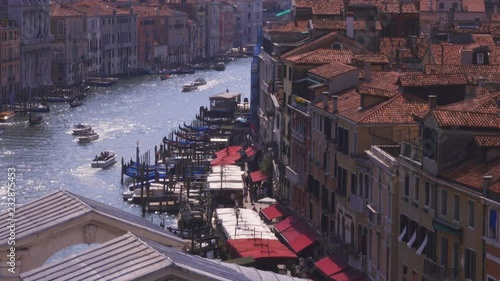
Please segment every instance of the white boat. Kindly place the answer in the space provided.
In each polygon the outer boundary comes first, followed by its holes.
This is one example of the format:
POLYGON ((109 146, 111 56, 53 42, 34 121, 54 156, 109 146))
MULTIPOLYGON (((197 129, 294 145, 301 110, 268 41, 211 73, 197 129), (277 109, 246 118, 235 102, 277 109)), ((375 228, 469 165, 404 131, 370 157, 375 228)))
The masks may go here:
POLYGON ((92 127, 89 125, 79 124, 75 124, 73 128, 73 135, 75 135, 82 136, 90 133, 91 131, 92 133, 92 127))
POLYGON ((198 87, 193 84, 186 84, 184 86, 183 84, 183 88, 182 91, 185 92, 190 92, 198 89, 198 87))
POLYGON ((206 85, 207 83, 207 81, 203 78, 197 78, 192 84, 195 86, 199 86, 206 85))
POLYGON ((0 122, 5 122, 10 119, 14 117, 15 116, 15 112, 11 111, 3 111, 5 112, 0 112, 0 122))
POLYGON ((87 134, 83 135, 79 137, 78 138, 78 142, 82 143, 86 143, 94 141, 98 139, 99 137, 99 135, 92 130, 87 134))
POLYGON ((105 151, 96 156, 92 162, 91 165, 92 168, 104 168, 108 167, 112 165, 116 162, 116 156, 114 152, 109 151, 105 151))

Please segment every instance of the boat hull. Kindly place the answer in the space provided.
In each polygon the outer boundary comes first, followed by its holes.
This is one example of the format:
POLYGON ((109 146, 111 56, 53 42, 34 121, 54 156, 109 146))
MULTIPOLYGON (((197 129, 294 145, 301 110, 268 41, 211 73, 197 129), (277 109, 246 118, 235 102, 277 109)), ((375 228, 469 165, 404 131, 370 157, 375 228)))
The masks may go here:
POLYGON ((97 140, 99 138, 98 134, 92 134, 94 135, 89 135, 81 136, 78 138, 78 142, 83 143, 87 143, 97 140))
POLYGON ((109 159, 102 161, 96 160, 98 161, 92 161, 91 166, 93 168, 106 168, 116 163, 116 156, 114 156, 109 159))

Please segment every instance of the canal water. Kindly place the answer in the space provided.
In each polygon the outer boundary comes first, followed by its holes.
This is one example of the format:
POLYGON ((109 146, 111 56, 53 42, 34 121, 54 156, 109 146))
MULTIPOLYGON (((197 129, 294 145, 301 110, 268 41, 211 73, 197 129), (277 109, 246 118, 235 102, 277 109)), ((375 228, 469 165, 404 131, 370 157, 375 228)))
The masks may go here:
MULTIPOLYGON (((199 71, 191 75, 178 75, 162 82, 158 76, 153 75, 127 78, 123 78, 115 85, 109 88, 93 88, 83 107, 71 108, 65 103, 50 103, 50 113, 43 113, 44 123, 33 126, 28 125, 28 116, 18 116, 6 123, 0 123, 0 127, 4 132, 0 136, 0 210, 6 210, 7 194, 7 168, 16 168, 17 203, 23 204, 59 189, 64 189, 90 198, 140 216, 141 208, 122 201, 122 193, 127 187, 120 184, 120 167, 118 163, 108 169, 92 169, 90 163, 95 156, 102 151, 109 150, 116 152, 118 162, 122 157, 127 161, 134 158, 138 141, 141 155, 149 149, 153 155, 155 145, 159 146, 163 137, 184 122, 188 123, 193 120, 200 106, 209 106, 209 96, 226 91, 242 93, 242 98, 250 97, 250 59, 246 58, 230 62, 222 73, 211 70, 199 71), (71 127, 77 123, 90 124, 99 135, 98 141, 83 145, 76 142, 76 138, 71 133, 71 127), (193 92, 181 92, 182 85, 193 81, 202 76, 208 83, 193 92)), ((165 218, 166 226, 176 223, 172 216, 163 217, 156 214, 149 214, 146 218, 158 223, 165 218)))

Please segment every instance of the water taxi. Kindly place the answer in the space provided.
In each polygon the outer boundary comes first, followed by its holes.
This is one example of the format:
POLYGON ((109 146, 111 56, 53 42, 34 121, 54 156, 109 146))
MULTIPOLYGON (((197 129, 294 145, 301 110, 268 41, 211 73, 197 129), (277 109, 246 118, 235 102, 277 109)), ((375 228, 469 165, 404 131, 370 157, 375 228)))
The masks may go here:
POLYGON ((7 121, 15 116, 15 112, 11 111, 3 111, 5 112, 0 112, 0 122, 5 122, 7 121))

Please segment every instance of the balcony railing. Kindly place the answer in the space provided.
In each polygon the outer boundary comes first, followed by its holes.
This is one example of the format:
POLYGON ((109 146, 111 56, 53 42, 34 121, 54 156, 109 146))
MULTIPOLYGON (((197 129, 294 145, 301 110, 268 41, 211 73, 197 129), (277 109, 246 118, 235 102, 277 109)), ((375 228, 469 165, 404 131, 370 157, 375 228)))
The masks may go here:
POLYGON ((459 280, 460 270, 459 268, 445 268, 442 266, 433 262, 433 261, 426 259, 424 261, 423 275, 426 276, 427 280, 431 280, 438 281, 445 280, 450 281, 459 280))
POLYGON ((332 232, 328 232, 328 248, 345 259, 347 260, 351 254, 353 254, 355 250, 354 244, 348 244, 342 241, 341 238, 336 235, 332 232))
POLYGON ((360 197, 361 196, 351 194, 349 200, 350 198, 350 203, 351 209, 355 211, 356 212, 362 213, 365 212, 366 204, 365 199, 360 197))
POLYGON ((352 253, 349 257, 348 264, 352 267, 359 270, 359 271, 366 272, 367 268, 367 257, 368 256, 359 254, 357 255, 352 255, 352 253))
POLYGON ((310 102, 300 97, 293 95, 292 96, 290 106, 305 113, 305 114, 309 114, 310 106, 310 102))
POLYGON ((401 150, 400 154, 405 157, 411 160, 412 160, 418 164, 421 165, 422 161, 422 149, 419 147, 415 145, 406 142, 402 142, 401 145, 401 150))

